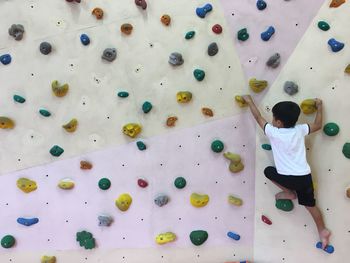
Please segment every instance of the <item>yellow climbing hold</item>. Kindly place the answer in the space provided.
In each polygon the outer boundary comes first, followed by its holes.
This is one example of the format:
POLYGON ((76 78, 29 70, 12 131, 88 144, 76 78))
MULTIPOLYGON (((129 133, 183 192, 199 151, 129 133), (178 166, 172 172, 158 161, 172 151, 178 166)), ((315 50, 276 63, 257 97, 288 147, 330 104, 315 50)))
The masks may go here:
POLYGON ((176 237, 176 235, 174 233, 170 232, 165 232, 167 233, 162 233, 156 236, 156 243, 160 245, 161 245, 171 242, 175 241, 176 237))
POLYGON ((303 101, 300 106, 302 111, 303 111, 304 114, 310 114, 314 113, 317 109, 315 100, 313 99, 307 99, 303 101))
POLYGON ((130 123, 123 126, 123 133, 128 136, 132 138, 134 138, 142 131, 142 127, 138 124, 134 123, 130 123))
POLYGON ((245 100, 244 100, 242 96, 237 95, 236 97, 235 95, 235 100, 237 103, 239 107, 244 107, 248 106, 248 105, 245 100))
POLYGON ((254 91, 253 92, 257 93, 261 92, 267 87, 268 83, 267 81, 263 80, 258 80, 254 78, 253 78, 249 80, 249 84, 250 88, 254 91))
POLYGON ((60 85, 59 86, 59 82, 56 80, 55 79, 52 83, 52 90, 55 95, 55 96, 60 97, 62 97, 66 95, 68 91, 69 87, 69 85, 68 84, 60 85))
POLYGON ((192 193, 190 197, 190 201, 193 206, 198 207, 202 207, 206 206, 209 201, 209 196, 205 194, 201 195, 202 194, 192 193))
POLYGON ((48 256, 44 255, 46 256, 42 256, 41 261, 41 263, 56 263, 56 257, 54 256, 48 256))
POLYGON ((77 128, 78 124, 78 120, 74 118, 66 124, 62 126, 66 131, 71 133, 74 132, 77 128))
POLYGON ((344 72, 348 74, 350 74, 350 64, 345 68, 344 72))
POLYGON ((115 202, 116 206, 122 211, 127 211, 129 208, 132 202, 132 198, 129 194, 125 193, 123 194, 121 194, 115 202))
POLYGON ((228 202, 233 205, 238 206, 242 206, 243 202, 242 199, 232 195, 229 195, 228 198, 228 202))
POLYGON ((9 118, 2 116, 0 116, 0 128, 3 129, 13 129, 15 125, 14 121, 9 118))
POLYGON ((74 188, 74 184, 75 185, 73 181, 74 180, 68 179, 70 178, 66 178, 61 180, 60 180, 58 184, 58 187, 62 189, 67 190, 74 188))
POLYGON ((180 103, 187 103, 191 101, 192 97, 192 93, 188 91, 181 91, 177 93, 176 98, 177 96, 177 101, 180 103))
POLYGON ((244 168, 244 166, 242 162, 241 163, 241 159, 240 155, 229 152, 225 153, 224 152, 224 157, 229 160, 230 160, 229 170, 234 173, 236 173, 242 171, 244 168))
POLYGON ((23 191, 23 192, 28 193, 29 193, 36 190, 37 189, 37 185, 36 182, 31 180, 27 178, 19 178, 17 181, 17 187, 23 191))

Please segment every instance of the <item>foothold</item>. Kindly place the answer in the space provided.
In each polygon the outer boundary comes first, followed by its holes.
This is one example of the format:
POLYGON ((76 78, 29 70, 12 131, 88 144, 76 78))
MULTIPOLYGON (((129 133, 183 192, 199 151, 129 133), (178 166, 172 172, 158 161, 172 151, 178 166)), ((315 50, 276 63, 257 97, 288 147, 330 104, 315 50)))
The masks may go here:
POLYGON ((147 101, 145 101, 142 106, 142 111, 146 114, 150 112, 153 106, 152 106, 151 102, 147 101))
POLYGON ((249 80, 249 84, 250 88, 254 91, 253 92, 257 93, 261 92, 268 86, 268 82, 264 80, 258 80, 255 78, 253 78, 249 80))
POLYGON ((56 263, 56 257, 54 256, 47 256, 45 255, 41 257, 41 263, 56 263))
POLYGON ((313 99, 307 99, 303 101, 302 100, 301 106, 300 104, 301 109, 304 114, 311 114, 315 112, 316 112, 317 109, 315 100, 313 99))
POLYGON ((331 4, 330 2, 330 7, 332 8, 336 8, 340 6, 346 2, 346 0, 332 0, 331 4))
POLYGON ((230 160, 229 170, 234 173, 237 173, 243 170, 244 168, 244 166, 242 162, 241 163, 241 159, 240 155, 229 152, 225 153, 224 152, 224 157, 229 160, 230 160))
POLYGON ((16 183, 18 188, 24 192, 27 193, 29 193, 36 190, 37 189, 37 185, 36 182, 31 180, 27 178, 19 178, 16 183))
POLYGON ((66 124, 62 126, 67 132, 71 133, 76 131, 78 124, 78 120, 74 118, 66 124))
POLYGON ((123 23, 125 24, 122 24, 120 29, 122 33, 126 34, 124 35, 129 35, 131 34, 133 30, 133 26, 132 25, 128 23, 123 23))
POLYGON ((85 231, 81 231, 76 233, 76 241, 78 241, 81 247, 84 247, 86 249, 91 249, 95 248, 95 240, 90 232, 85 231))
POLYGON ((239 235, 236 233, 231 231, 227 233, 227 235, 228 237, 233 239, 237 241, 240 240, 240 235, 239 235))
POLYGON ((258 10, 264 10, 267 6, 266 2, 262 0, 258 0, 256 4, 258 10))
POLYGON ((98 216, 99 224, 99 226, 105 226, 109 227, 113 222, 113 217, 109 215, 102 214, 98 216))
POLYGON ((177 52, 173 52, 169 57, 168 63, 174 66, 178 66, 183 64, 184 62, 182 55, 183 54, 181 54, 177 52))
POLYGON ((340 129, 339 130, 339 126, 335 123, 331 122, 326 124, 325 124, 323 128, 324 133, 329 136, 334 136, 338 134, 340 129))
POLYGON ((122 92, 118 92, 117 96, 118 94, 118 97, 123 98, 127 98, 129 95, 129 93, 125 91, 120 91, 122 92))
POLYGON ((292 211, 294 207, 293 202, 291 200, 285 199, 278 199, 275 204, 276 208, 277 208, 286 212, 292 211))
POLYGON ((212 31, 216 34, 221 34, 223 30, 221 25, 217 24, 216 24, 212 27, 212 31))
POLYGON ((109 61, 110 62, 111 62, 115 60, 117 56, 117 50, 114 48, 106 48, 103 52, 102 57, 101 55, 102 59, 109 61))
POLYGON ((269 67, 273 68, 277 68, 280 64, 280 58, 281 58, 279 53, 276 53, 274 54, 267 60, 266 65, 269 67))
POLYGON ((92 169, 93 166, 90 162, 86 161, 80 161, 80 169, 84 170, 88 170, 92 169))
POLYGON ((8 235, 4 236, 1 240, 1 245, 2 247, 7 249, 12 247, 14 246, 16 241, 14 237, 11 235, 8 235))
POLYGON ((142 131, 142 127, 138 124, 134 123, 129 123, 125 125, 124 124, 123 129, 122 128, 124 134, 132 138, 134 138, 142 131))
POLYGON ((7 117, 1 116, 0 117, 0 128, 3 129, 13 129, 15 125, 14 121, 11 119, 7 117))
POLYGON ((208 14, 207 13, 211 12, 213 8, 211 4, 207 3, 209 4, 207 4, 202 7, 200 7, 196 8, 196 12, 197 16, 199 16, 201 18, 206 18, 204 17, 208 14))
POLYGON ((37 218, 25 218, 19 217, 21 218, 17 218, 17 222, 22 225, 26 226, 30 226, 38 223, 39 221, 39 219, 37 218))
POLYGON ((342 152, 346 158, 350 159, 350 143, 346 143, 343 145, 342 152))
POLYGON ((92 13, 96 18, 97 19, 99 20, 103 18, 104 13, 102 9, 98 7, 97 7, 93 9, 92 12, 92 13))
POLYGON ((40 109, 39 112, 42 116, 47 117, 51 116, 51 114, 48 110, 44 109, 40 109))
POLYGON ((182 189, 186 186, 186 182, 187 183, 185 178, 183 177, 178 177, 174 180, 174 184, 177 189, 182 189))
POLYGON ((334 39, 334 38, 330 38, 332 39, 329 39, 328 43, 331 48, 332 51, 334 52, 338 52, 342 50, 344 48, 345 44, 334 39))
POLYGON ((224 143, 222 141, 218 140, 214 140, 211 145, 211 148, 213 152, 219 153, 223 151, 224 147, 224 143))
POLYGON ((319 21, 318 24, 319 29, 321 29, 323 31, 328 31, 330 28, 329 24, 327 22, 323 21, 319 21))
POLYGON ((299 89, 297 84, 295 82, 291 81, 286 81, 283 88, 286 93, 290 95, 293 95, 297 93, 299 89))
POLYGON ((107 190, 109 189, 111 185, 111 181, 107 178, 101 178, 98 183, 99 188, 102 190, 107 190))
POLYGON ((344 71, 345 73, 350 74, 350 64, 348 65, 347 66, 344 71))
POLYGON ((261 39, 264 41, 268 41, 272 36, 275 32, 275 28, 272 26, 270 26, 267 30, 261 33, 261 39))
POLYGON ((147 8, 147 2, 144 0, 135 0, 135 4, 140 7, 144 10, 147 8))
POLYGON ((169 26, 171 22, 171 17, 169 15, 165 14, 163 16, 162 14, 161 21, 165 26, 169 26))
POLYGON ((272 150, 272 148, 270 144, 262 144, 261 146, 264 150, 268 150, 268 151, 272 150))
POLYGON ((195 35, 195 31, 190 31, 186 33, 185 38, 186 39, 188 40, 193 38, 195 35))
POLYGON ((11 63, 12 59, 11 55, 9 54, 5 54, 0 56, 0 61, 3 65, 7 65, 11 63))
POLYGON ((176 96, 177 98, 177 102, 182 103, 187 103, 191 101, 192 97, 192 93, 188 91, 181 91, 179 92, 178 92, 176 96))
POLYGON ((165 205, 169 202, 169 197, 166 195, 161 195, 157 196, 154 200, 155 204, 159 206, 160 207, 164 206, 165 205))
POLYGON ((148 186, 148 182, 144 179, 140 179, 142 178, 138 179, 137 183, 139 187, 144 188, 146 188, 148 186))
POLYGON ((201 81, 205 78, 205 72, 203 70, 199 69, 195 69, 193 73, 193 74, 196 79, 196 80, 201 81))
POLYGON ((64 190, 68 190, 73 189, 75 185, 73 180, 69 178, 65 178, 65 179, 60 180, 58 184, 58 187, 64 190))
POLYGON ((327 245, 323 250, 322 247, 322 242, 317 242, 316 244, 316 248, 321 249, 330 254, 332 254, 334 251, 334 247, 331 245, 327 245))
POLYGON ((172 117, 168 117, 166 123, 167 126, 170 127, 174 127, 176 122, 178 119, 176 116, 170 116, 172 117))
POLYGON ((50 150, 50 154, 53 156, 58 157, 64 152, 64 149, 57 145, 54 145, 50 150))
POLYGON ((231 195, 229 195, 228 198, 228 202, 233 205, 238 206, 242 206, 243 204, 243 200, 241 198, 231 195))
POLYGON ((52 49, 52 47, 50 43, 46 42, 42 42, 39 47, 40 52, 45 55, 49 55, 47 54, 51 53, 52 49))
POLYGON ((199 246, 203 244, 208 238, 208 232, 203 230, 195 230, 190 233, 190 239, 193 245, 199 246))
POLYGON ((90 43, 90 39, 88 35, 86 34, 81 34, 80 39, 81 43, 85 46, 89 45, 90 43))
POLYGON ((205 194, 202 195, 197 193, 192 193, 190 197, 190 201, 192 205, 199 208, 199 207, 203 207, 206 206, 209 201, 209 196, 205 194))
POLYGON ((207 51, 209 56, 214 56, 218 53, 219 49, 217 43, 213 42, 214 43, 209 44, 207 51))
POLYGON ((115 202, 116 206, 120 209, 119 210, 123 211, 123 212, 128 210, 132 202, 132 197, 127 193, 123 193, 125 194, 121 194, 115 202))
POLYGON ((176 235, 174 233, 170 232, 165 232, 167 233, 162 233, 156 236, 156 243, 160 245, 166 244, 167 243, 172 242, 176 240, 176 235))
POLYGON ((213 117, 214 115, 213 111, 209 108, 204 107, 204 108, 201 109, 201 110, 203 114, 204 115, 209 117, 213 117))
POLYGON ((236 101, 239 107, 244 107, 248 106, 248 105, 245 100, 244 100, 242 96, 236 95, 235 97, 235 101, 236 101))
POLYGON ((136 143, 139 150, 142 151, 147 149, 146 145, 141 141, 139 141, 136 143))
POLYGON ((263 216, 262 214, 261 219, 264 223, 268 225, 272 225, 272 221, 267 217, 264 215, 263 216))
POLYGON ((350 197, 350 186, 346 191, 346 195, 349 199, 350 197))
POLYGON ((59 86, 59 82, 56 80, 54 80, 51 85, 52 89, 53 92, 55 96, 60 97, 62 97, 66 95, 69 89, 69 85, 68 84, 60 85, 59 86))
POLYGON ((246 41, 249 37, 249 33, 247 32, 247 28, 244 28, 242 29, 237 32, 237 36, 238 40, 242 41, 246 41))
POLYGON ((23 25, 19 24, 12 24, 10 28, 8 30, 9 35, 14 37, 15 40, 20 41, 23 37, 24 32, 24 28, 23 25))

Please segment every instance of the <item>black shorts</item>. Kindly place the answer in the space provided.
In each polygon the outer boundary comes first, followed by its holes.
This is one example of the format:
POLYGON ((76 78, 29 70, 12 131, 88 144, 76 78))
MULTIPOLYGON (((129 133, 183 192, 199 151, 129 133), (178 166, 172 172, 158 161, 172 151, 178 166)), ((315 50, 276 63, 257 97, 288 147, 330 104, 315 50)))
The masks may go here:
POLYGON ((299 204, 302 205, 311 207, 315 206, 314 190, 312 180, 311 174, 300 176, 284 175, 278 174, 276 168, 272 166, 265 167, 264 173, 267 178, 279 184, 284 187, 296 192, 298 199, 299 204))

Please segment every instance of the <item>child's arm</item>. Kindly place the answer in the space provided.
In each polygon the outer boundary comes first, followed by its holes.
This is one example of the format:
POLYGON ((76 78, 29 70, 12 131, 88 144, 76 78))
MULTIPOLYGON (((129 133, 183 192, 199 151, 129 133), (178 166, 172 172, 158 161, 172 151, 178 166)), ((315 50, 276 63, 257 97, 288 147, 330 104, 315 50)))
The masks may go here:
POLYGON ((310 124, 309 125, 310 129, 310 133, 316 132, 322 128, 322 100, 316 98, 315 101, 317 109, 317 111, 314 123, 310 124))
POLYGON ((267 122, 262 116, 260 112, 256 106, 253 100, 250 95, 244 95, 242 97, 248 105, 255 119, 261 128, 264 130, 264 127, 267 122))

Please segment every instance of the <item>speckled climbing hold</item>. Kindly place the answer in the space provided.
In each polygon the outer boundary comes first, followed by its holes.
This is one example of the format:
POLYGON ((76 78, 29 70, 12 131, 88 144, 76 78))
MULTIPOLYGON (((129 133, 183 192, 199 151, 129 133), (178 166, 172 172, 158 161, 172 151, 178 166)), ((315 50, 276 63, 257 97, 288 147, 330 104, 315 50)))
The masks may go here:
POLYGON ((198 208, 206 206, 209 201, 209 196, 205 194, 192 193, 190 197, 190 201, 193 206, 198 208))
POLYGON ((213 152, 219 153, 223 151, 224 147, 224 143, 222 141, 218 140, 214 140, 211 145, 211 148, 213 152))
POLYGON ((193 38, 195 35, 195 31, 190 31, 186 33, 185 38, 186 39, 188 40, 193 38))
POLYGON ((8 30, 9 35, 13 37, 14 37, 14 39, 18 41, 22 39, 23 37, 24 32, 24 28, 23 25, 19 24, 12 24, 10 28, 8 30))
POLYGON ((120 91, 119 93, 118 91, 118 95, 117 93, 118 97, 123 98, 127 98, 129 95, 129 93, 125 91, 120 91))
POLYGON ((141 151, 148 149, 147 148, 145 144, 141 141, 138 141, 136 144, 138 149, 141 151))
POLYGON ((103 18, 104 12, 101 8, 97 7, 93 9, 92 12, 92 16, 93 14, 96 18, 97 19, 99 20, 103 18))
POLYGON ((150 112, 153 107, 151 103, 152 102, 146 101, 145 101, 142 106, 142 111, 147 114, 148 113, 150 112))
POLYGON ((205 107, 201 109, 203 115, 210 117, 213 117, 214 115, 213 111, 209 108, 208 108, 205 107))
POLYGON ((245 100, 244 100, 242 96, 236 95, 235 97, 235 101, 236 101, 239 107, 244 107, 248 106, 248 105, 245 100))
POLYGON ((42 116, 47 117, 51 116, 51 114, 48 110, 44 109, 40 109, 39 112, 42 116))
POLYGON ((230 231, 227 233, 227 235, 228 237, 237 241, 240 240, 240 235, 234 232, 230 231))
POLYGON ((347 66, 344 71, 345 73, 350 74, 350 64, 348 65, 347 66))
POLYGON ((297 93, 299 89, 298 85, 295 82, 291 81, 286 81, 283 88, 286 93, 290 95, 293 95, 297 93))
MULTIPOLYGON (((327 245, 323 250, 328 253, 331 254, 334 252, 334 247, 331 245, 327 245)), ((316 244, 316 248, 321 249, 322 249, 322 242, 317 242, 316 244)))
POLYGON ((169 202, 169 197, 166 195, 161 195, 157 196, 154 200, 155 204, 160 207, 164 206, 165 205, 169 202))
POLYGON ((128 210, 132 203, 132 197, 127 193, 123 193, 125 194, 121 194, 115 202, 116 206, 120 209, 119 210, 123 211, 123 212, 128 210))
POLYGON ((200 7, 196 8, 196 12, 197 16, 199 16, 201 18, 206 18, 204 17, 208 14, 207 13, 211 12, 213 8, 211 4, 208 3, 202 7, 200 7))
POLYGON ((109 189, 111 185, 111 181, 107 178, 101 178, 98 183, 99 188, 102 190, 107 190, 109 189))
POLYGON ((205 78, 205 72, 203 70, 199 69, 195 69, 193 72, 193 74, 196 79, 196 80, 201 81, 205 78))
POLYGON ((13 97, 14 101, 20 103, 24 103, 26 101, 25 98, 19 95, 14 95, 13 97))
POLYGON ((181 54, 177 52, 174 52, 170 54, 168 62, 170 62, 168 63, 174 66, 179 66, 183 64, 184 62, 184 58, 183 60, 182 54, 181 54))
POLYGON ((242 41, 246 41, 249 37, 249 32, 248 34, 247 28, 244 28, 242 29, 237 32, 237 36, 238 40, 242 41))
POLYGON ((214 56, 218 53, 219 49, 217 43, 213 42, 214 43, 209 44, 207 51, 208 55, 210 56, 214 56))
POLYGON ((144 10, 147 8, 147 2, 144 0, 135 0, 135 4, 140 7, 144 10))
POLYGON ((101 55, 102 59, 109 61, 107 62, 111 62, 115 60, 117 56, 117 50, 114 48, 106 48, 103 52, 102 57, 101 55))
POLYGON ((50 154, 53 156, 58 157, 64 152, 64 149, 57 145, 54 145, 50 150, 50 154))
POLYGON ((241 163, 241 159, 240 155, 229 152, 225 152, 227 153, 224 153, 224 157, 229 160, 230 160, 229 170, 234 173, 237 173, 243 170, 244 168, 244 166, 242 162, 241 163))
POLYGON ((18 218, 17 219, 17 223, 18 223, 25 226, 30 226, 38 223, 39 221, 39 219, 37 218, 26 218, 20 217, 18 218))
POLYGON ((41 263, 56 263, 56 257, 54 256, 49 256, 45 255, 41 257, 41 263))
POLYGON ((90 39, 88 35, 86 34, 81 34, 80 39, 81 43, 85 46, 89 45, 90 43, 90 39))
POLYGON ((99 226, 105 226, 109 227, 113 222, 113 217, 109 215, 102 214, 98 216, 99 226))
POLYGON ((276 208, 277 208, 286 212, 292 211, 294 207, 293 202, 291 200, 285 199, 278 199, 275 204, 276 208))
POLYGON ((125 34, 125 35, 129 35, 131 34, 133 30, 133 26, 132 25, 128 23, 123 23, 125 24, 122 24, 120 28, 121 32, 125 34))
POLYGON ((16 183, 18 188, 21 190, 26 193, 29 193, 36 190, 37 189, 37 185, 36 182, 31 180, 27 178, 19 178, 16 183))
POLYGON ((350 197, 350 187, 349 188, 348 187, 346 191, 346 195, 349 199, 350 197))
POLYGON ((95 248, 95 240, 90 232, 85 231, 81 231, 76 233, 76 241, 78 241, 81 247, 84 247, 86 249, 91 249, 95 248))
POLYGON ((71 133, 76 131, 78 124, 78 120, 74 118, 71 120, 66 124, 61 126, 68 132, 71 133))
POLYGON ((0 56, 0 61, 3 65, 7 65, 11 63, 12 59, 11 55, 9 54, 5 54, 0 56))
POLYGON ((178 119, 176 116, 170 116, 172 117, 168 117, 166 123, 167 126, 170 127, 174 127, 176 122, 178 119))
POLYGON ((203 230, 195 230, 190 233, 190 239, 193 244, 197 246, 199 246, 203 244, 208 238, 208 232, 203 230))
POLYGON ((129 123, 125 125, 124 125, 122 129, 124 134, 132 138, 135 138, 142 130, 142 129, 141 125, 134 123, 129 123))
POLYGON ((53 92, 55 96, 60 97, 62 97, 66 95, 69 89, 69 85, 68 84, 60 85, 58 81, 56 80, 54 80, 51 85, 52 89, 53 92))
POLYGON ((266 65, 269 67, 273 68, 277 68, 279 66, 281 58, 279 53, 276 53, 274 54, 267 60, 266 65))
POLYGON ((350 143, 346 143, 343 145, 342 152, 346 158, 350 159, 350 143))
POLYGON ((241 198, 231 195, 229 195, 228 198, 228 202, 233 205, 238 206, 242 206, 243 204, 243 200, 241 198))
POLYGON ((162 233, 156 236, 156 243, 160 245, 162 245, 170 242, 174 242, 176 239, 176 235, 172 232, 165 232, 167 233, 162 233))
POLYGON ((176 96, 177 98, 177 102, 182 103, 187 103, 191 101, 192 97, 192 93, 188 91, 181 91, 179 92, 178 92, 176 96))
POLYGON ((63 178, 65 179, 61 179, 58 184, 58 187, 64 190, 68 190, 73 189, 75 185, 73 180, 69 178, 63 178))
POLYGON ((212 31, 216 34, 221 34, 223 30, 221 25, 217 24, 216 24, 212 27, 212 31))
POLYGON ((12 247, 14 246, 16 241, 14 237, 11 235, 8 235, 4 236, 1 240, 1 245, 2 247, 7 249, 12 247))
POLYGON ((267 6, 266 2, 262 0, 258 0, 256 4, 258 10, 264 10, 267 6))
POLYGON ((144 188, 146 188, 148 186, 148 182, 144 179, 140 178, 141 179, 138 179, 137 183, 139 187, 144 188))
POLYGON ((304 114, 311 114, 315 112, 316 112, 317 109, 315 100, 313 99, 307 99, 303 101, 302 100, 301 106, 300 104, 301 109, 304 114))
POLYGON ((47 55, 51 53, 52 49, 52 47, 50 43, 46 42, 42 42, 39 47, 39 51, 44 55, 47 55))
POLYGON ((334 38, 330 38, 332 39, 329 39, 328 44, 331 48, 332 51, 334 52, 338 52, 342 50, 344 48, 345 44, 334 39, 334 38))
POLYGON ((269 26, 269 28, 265 31, 261 33, 261 39, 264 41, 268 41, 272 36, 275 32, 275 28, 273 26, 269 26))
POLYGON ((339 130, 339 126, 335 123, 331 122, 326 124, 325 124, 323 128, 324 133, 329 136, 334 136, 338 134, 340 129, 339 130))
POLYGON ((0 128, 3 129, 13 129, 15 125, 14 121, 11 119, 7 117, 1 116, 0 117, 0 128))
POLYGON ((174 181, 174 186, 178 189, 182 189, 186 186, 186 182, 187 183, 185 178, 183 177, 177 177, 174 181))
POLYGON ((327 22, 323 21, 319 21, 318 24, 319 29, 321 29, 323 31, 328 31, 330 28, 329 24, 327 22))
POLYGON ((93 166, 90 162, 86 161, 82 160, 84 161, 80 161, 80 169, 84 170, 88 170, 92 169, 93 166))
POLYGON ((249 85, 253 92, 257 93, 261 92, 268 86, 268 82, 265 80, 258 80, 255 78, 253 78, 249 80, 249 85))
POLYGON ((332 0, 330 4, 331 9, 332 8, 336 8, 340 6, 346 2, 346 0, 332 0))
POLYGON ((267 217, 264 215, 263 216, 262 214, 261 219, 264 223, 268 225, 272 225, 272 221, 267 217))
POLYGON ((171 22, 171 17, 169 15, 165 14, 163 15, 162 15, 160 20, 162 21, 160 22, 166 26, 169 26, 171 22))

